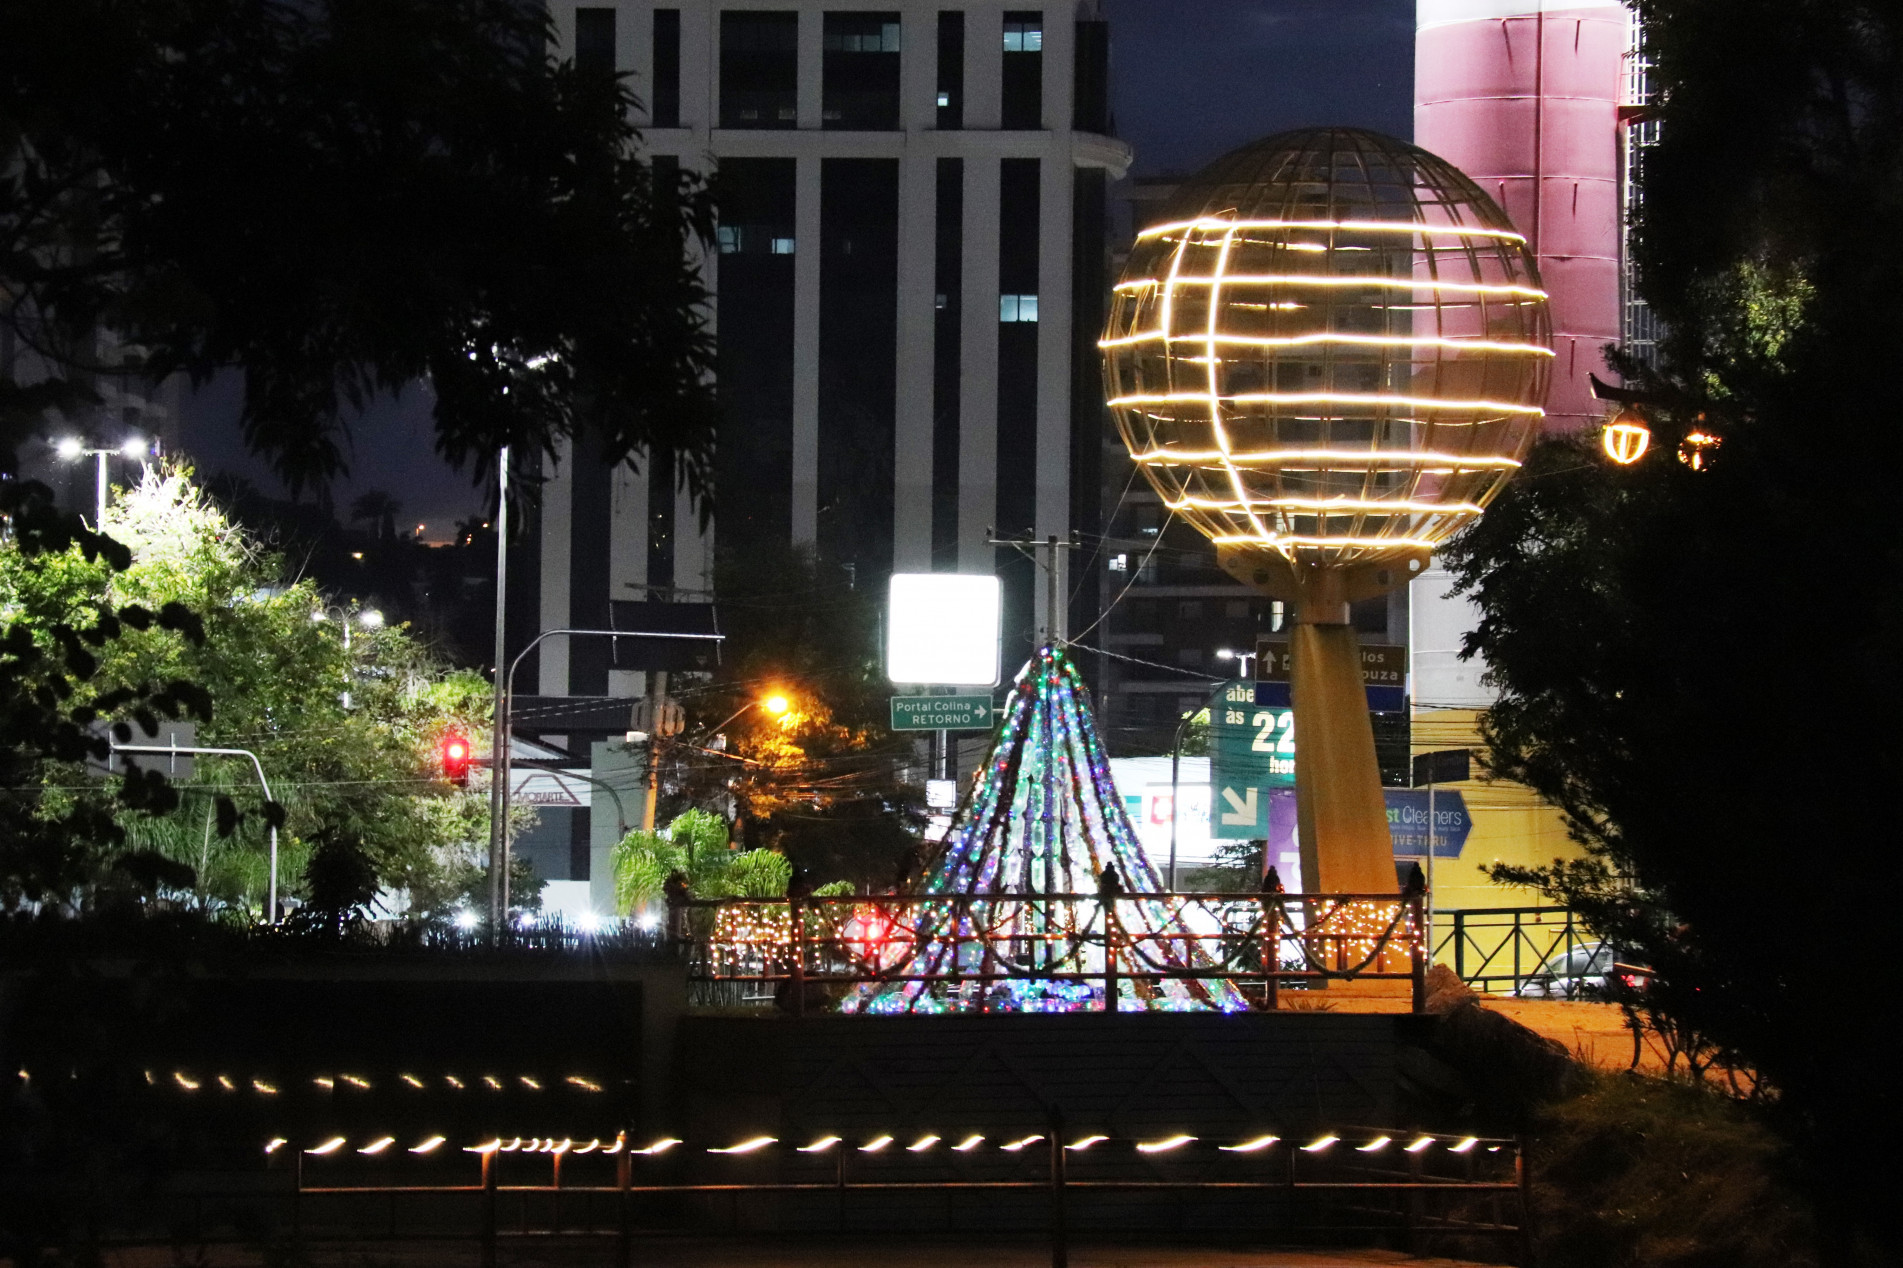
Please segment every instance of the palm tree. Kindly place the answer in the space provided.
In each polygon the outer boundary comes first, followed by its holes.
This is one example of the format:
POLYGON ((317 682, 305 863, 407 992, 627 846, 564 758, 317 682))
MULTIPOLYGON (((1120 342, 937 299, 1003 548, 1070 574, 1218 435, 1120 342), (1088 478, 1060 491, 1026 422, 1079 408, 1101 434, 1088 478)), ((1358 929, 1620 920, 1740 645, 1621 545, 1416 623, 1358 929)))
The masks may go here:
POLYGON ((353 501, 350 514, 352 521, 368 521, 377 540, 394 540, 397 534, 395 526, 396 518, 402 509, 401 503, 387 492, 373 489, 365 492, 353 501))

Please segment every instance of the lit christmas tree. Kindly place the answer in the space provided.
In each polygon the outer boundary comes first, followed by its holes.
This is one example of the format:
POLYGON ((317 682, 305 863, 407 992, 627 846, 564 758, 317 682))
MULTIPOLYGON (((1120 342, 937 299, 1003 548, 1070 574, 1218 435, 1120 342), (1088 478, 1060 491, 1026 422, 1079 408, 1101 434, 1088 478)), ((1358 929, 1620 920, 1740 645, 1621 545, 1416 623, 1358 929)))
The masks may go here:
POLYGON ((914 893, 905 953, 885 963, 891 976, 933 979, 867 984, 841 1003, 845 1012, 1080 1011, 1103 1009, 1106 978, 1105 923, 1111 918, 1118 1011, 1244 1009, 1248 1004, 1229 982, 1216 978, 1152 976, 1213 967, 1199 938, 1175 900, 1162 896, 1163 886, 1128 821, 1088 704, 1088 690, 1063 650, 1046 647, 1019 672, 986 763, 947 832, 941 852, 914 893), (1121 893, 1113 904, 1096 897, 1121 893))

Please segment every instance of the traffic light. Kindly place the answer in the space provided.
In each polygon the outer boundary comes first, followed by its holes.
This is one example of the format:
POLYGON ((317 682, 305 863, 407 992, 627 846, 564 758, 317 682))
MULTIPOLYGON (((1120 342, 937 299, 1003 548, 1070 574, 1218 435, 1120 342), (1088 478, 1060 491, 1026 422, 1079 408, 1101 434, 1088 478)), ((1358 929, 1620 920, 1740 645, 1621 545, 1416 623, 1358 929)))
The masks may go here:
POLYGON ((461 734, 450 734, 442 740, 441 751, 443 775, 446 780, 466 786, 472 761, 470 742, 461 734))

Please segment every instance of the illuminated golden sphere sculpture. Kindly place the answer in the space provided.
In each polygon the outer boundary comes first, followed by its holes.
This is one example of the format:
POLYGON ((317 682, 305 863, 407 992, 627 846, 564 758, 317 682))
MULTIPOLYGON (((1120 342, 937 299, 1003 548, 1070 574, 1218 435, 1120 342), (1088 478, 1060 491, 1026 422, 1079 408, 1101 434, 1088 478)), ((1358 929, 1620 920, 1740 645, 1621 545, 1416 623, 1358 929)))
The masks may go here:
POLYGON ((1217 543, 1233 571, 1266 561, 1277 573, 1307 565, 1350 572, 1349 599, 1388 588, 1425 563, 1433 548, 1477 515, 1515 469, 1536 434, 1553 354, 1546 301, 1528 245, 1496 204, 1453 166, 1411 145, 1361 129, 1315 129, 1274 135, 1221 158, 1180 187, 1158 221, 1139 233, 1116 289, 1104 338, 1106 390, 1126 445, 1165 503, 1217 543))
POLYGON ((1520 464, 1538 429, 1553 355, 1546 297, 1526 241, 1488 196, 1450 164, 1416 147, 1369 131, 1335 128, 1282 133, 1227 154, 1180 187, 1157 220, 1138 234, 1113 300, 1103 341, 1107 397, 1129 451, 1166 505, 1212 539, 1224 569, 1294 606, 1290 680, 1300 736, 1295 775, 1304 887, 1312 892, 1392 894, 1397 883, 1349 603, 1397 587, 1425 566, 1435 547, 1479 514, 1520 464))

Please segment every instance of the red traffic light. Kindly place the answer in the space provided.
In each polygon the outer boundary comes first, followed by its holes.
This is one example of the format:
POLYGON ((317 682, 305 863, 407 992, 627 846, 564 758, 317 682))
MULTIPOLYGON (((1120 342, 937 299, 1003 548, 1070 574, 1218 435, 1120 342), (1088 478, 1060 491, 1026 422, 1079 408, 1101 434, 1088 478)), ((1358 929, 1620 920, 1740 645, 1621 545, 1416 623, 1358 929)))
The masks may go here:
POLYGON ((444 778, 458 784, 466 784, 472 762, 471 746, 465 737, 452 734, 444 739, 441 746, 441 757, 444 778))

